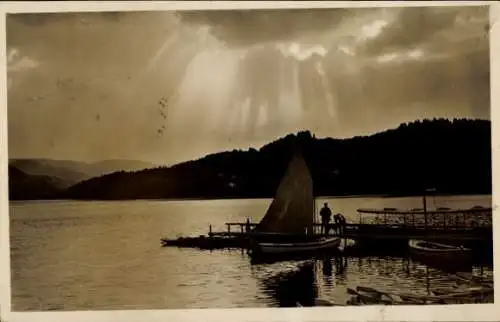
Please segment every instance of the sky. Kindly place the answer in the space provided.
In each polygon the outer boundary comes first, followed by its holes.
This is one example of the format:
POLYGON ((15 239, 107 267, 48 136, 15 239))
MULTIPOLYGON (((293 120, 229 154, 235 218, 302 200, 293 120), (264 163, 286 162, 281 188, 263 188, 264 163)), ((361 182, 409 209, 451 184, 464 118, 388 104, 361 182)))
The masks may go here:
POLYGON ((399 8, 349 8, 305 10, 179 11, 11 14, 7 16, 7 56, 9 158, 44 158, 89 161, 112 159, 132 159, 164 164, 171 164, 224 150, 256 148, 285 135, 307 129, 319 137, 343 138, 374 133, 417 119, 439 117, 461 117, 490 119, 488 7, 405 7, 399 8))

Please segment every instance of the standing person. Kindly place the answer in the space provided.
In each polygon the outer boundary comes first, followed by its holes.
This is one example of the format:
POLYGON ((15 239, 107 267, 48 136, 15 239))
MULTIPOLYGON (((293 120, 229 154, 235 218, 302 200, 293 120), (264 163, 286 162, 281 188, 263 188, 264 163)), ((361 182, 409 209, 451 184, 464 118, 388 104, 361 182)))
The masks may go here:
POLYGON ((340 218, 340 214, 338 213, 334 215, 334 223, 335 221, 334 227, 335 227, 334 229, 335 233, 340 234, 340 223, 341 219, 340 218))
POLYGON ((343 235, 346 222, 346 221, 345 217, 341 214, 339 212, 338 216, 338 220, 339 234, 342 235, 343 235))
POLYGON ((321 221, 321 226, 322 232, 327 233, 329 229, 329 223, 331 219, 332 212, 328 206, 328 203, 325 202, 323 207, 320 211, 321 221))
POLYGON ((245 226, 247 234, 249 231, 250 233, 251 228, 250 225, 250 221, 248 217, 246 220, 245 226))

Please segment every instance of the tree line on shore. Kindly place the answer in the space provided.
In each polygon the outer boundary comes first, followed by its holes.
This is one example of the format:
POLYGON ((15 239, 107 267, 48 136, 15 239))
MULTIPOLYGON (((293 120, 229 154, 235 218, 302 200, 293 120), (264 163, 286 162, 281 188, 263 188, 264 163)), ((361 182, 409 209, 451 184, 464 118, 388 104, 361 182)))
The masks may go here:
POLYGON ((491 194, 492 189, 491 168, 491 121, 482 120, 458 119, 454 120, 434 119, 401 124, 398 128, 387 130, 373 135, 346 139, 318 138, 308 131, 291 134, 276 140, 258 149, 236 150, 217 153, 169 167, 157 167, 136 171, 118 171, 79 182, 66 188, 58 188, 49 176, 40 175, 34 176, 26 174, 12 166, 9 167, 9 191, 11 200, 46 199, 113 200, 140 199, 225 198, 269 198, 273 196, 294 150, 300 148, 312 174, 315 196, 377 195, 400 196, 420 195, 424 189, 433 187, 441 194, 491 194))

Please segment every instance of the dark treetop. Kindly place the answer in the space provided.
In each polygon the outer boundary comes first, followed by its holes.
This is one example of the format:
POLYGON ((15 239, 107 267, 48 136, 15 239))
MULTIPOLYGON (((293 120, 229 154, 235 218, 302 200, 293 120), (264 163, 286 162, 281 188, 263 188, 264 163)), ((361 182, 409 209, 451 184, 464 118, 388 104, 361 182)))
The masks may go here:
POLYGON ((294 149, 300 148, 309 166, 314 182, 315 196, 372 195, 420 195, 425 188, 432 187, 442 194, 491 194, 492 189, 491 168, 491 122, 482 120, 450 120, 438 119, 402 124, 396 129, 389 130, 369 136, 345 139, 319 138, 306 131, 288 135, 264 146, 258 150, 252 149, 245 151, 237 150, 209 155, 197 160, 185 162, 169 167, 159 167, 136 171, 120 171, 88 179, 75 184, 68 188, 59 188, 51 182, 50 177, 30 176, 13 167, 9 167, 10 199, 94 199, 109 200, 173 198, 241 198, 272 197, 285 170, 294 149))

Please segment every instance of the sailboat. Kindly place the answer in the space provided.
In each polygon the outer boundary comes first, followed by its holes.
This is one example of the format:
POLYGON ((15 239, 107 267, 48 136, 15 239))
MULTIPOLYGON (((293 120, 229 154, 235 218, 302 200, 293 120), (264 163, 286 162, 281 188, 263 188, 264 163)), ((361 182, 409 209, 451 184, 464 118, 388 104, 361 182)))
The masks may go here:
POLYGON ((306 253, 310 253, 315 251, 338 248, 342 239, 336 236, 325 236, 315 235, 313 228, 315 212, 315 202, 313 194, 313 182, 307 165, 301 153, 296 151, 293 156, 284 175, 277 189, 276 194, 265 215, 250 234, 252 242, 249 251, 250 256, 306 253))

